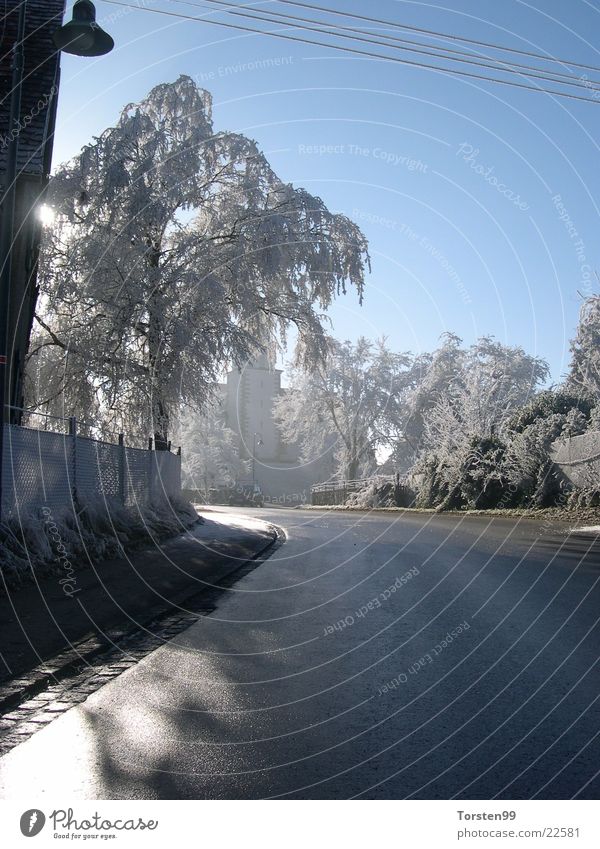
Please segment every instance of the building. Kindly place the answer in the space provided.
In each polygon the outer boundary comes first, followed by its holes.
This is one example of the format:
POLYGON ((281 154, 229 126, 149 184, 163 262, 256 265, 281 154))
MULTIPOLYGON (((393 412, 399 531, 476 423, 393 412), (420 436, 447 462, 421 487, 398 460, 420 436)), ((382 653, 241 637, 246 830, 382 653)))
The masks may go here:
POLYGON ((329 458, 317 458, 309 463, 303 463, 299 457, 300 453, 299 446, 286 443, 273 418, 273 407, 276 400, 286 394, 281 385, 282 370, 272 366, 264 354, 240 368, 234 368, 226 374, 226 382, 221 387, 226 424, 238 437, 241 458, 252 460, 254 480, 260 484, 266 500, 291 505, 310 501, 310 486, 328 478, 331 473, 329 458))
MULTIPOLYGON (((36 277, 40 238, 40 222, 37 209, 50 172, 59 76, 59 54, 52 40, 53 33, 62 23, 64 0, 28 0, 25 4, 16 0, 6 0, 3 11, 2 36, 0 55, 0 77, 3 96, 0 102, 0 186, 3 199, 7 188, 7 168, 11 147, 16 148, 16 191, 13 233, 10 289, 8 293, 8 355, 9 371, 6 401, 15 406, 22 406, 22 378, 29 337, 37 295, 36 277), (10 127, 10 111, 15 92, 13 88, 13 49, 18 40, 19 9, 24 11, 24 65, 20 89, 21 99, 17 127, 10 127)), ((18 412, 12 411, 11 420, 19 420, 18 412)), ((5 263, 5 257, 0 257, 0 263, 5 263)), ((3 202, 0 215, 5 212, 3 202)))

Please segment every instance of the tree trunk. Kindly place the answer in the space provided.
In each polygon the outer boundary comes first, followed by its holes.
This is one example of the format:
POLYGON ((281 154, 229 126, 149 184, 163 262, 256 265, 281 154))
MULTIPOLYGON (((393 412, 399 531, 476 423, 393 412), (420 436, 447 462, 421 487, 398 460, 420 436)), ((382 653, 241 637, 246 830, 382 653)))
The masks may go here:
POLYGON ((149 269, 149 277, 152 288, 148 298, 148 361, 150 377, 150 410, 154 436, 155 451, 168 450, 168 434, 169 418, 163 395, 163 376, 161 372, 161 347, 164 343, 162 321, 164 317, 159 288, 159 268, 160 252, 159 247, 155 245, 149 253, 148 259, 149 269))

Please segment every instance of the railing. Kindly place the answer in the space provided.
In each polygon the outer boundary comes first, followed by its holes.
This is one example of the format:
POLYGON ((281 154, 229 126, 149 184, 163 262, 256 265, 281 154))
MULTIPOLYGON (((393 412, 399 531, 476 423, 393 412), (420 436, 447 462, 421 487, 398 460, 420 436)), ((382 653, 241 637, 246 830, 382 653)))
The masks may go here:
POLYGON ((343 505, 351 493, 358 491, 364 488, 375 481, 383 483, 389 482, 394 483, 397 479, 395 475, 377 475, 369 478, 324 482, 311 487, 311 505, 324 506, 343 505))
POLYGON ((162 502, 181 494, 181 456, 167 451, 156 451, 126 446, 124 434, 119 434, 116 443, 78 435, 76 418, 64 420, 68 426, 63 433, 53 430, 43 430, 4 423, 2 470, 2 494, 0 515, 4 519, 11 515, 19 515, 45 507, 56 509, 75 507, 94 502, 119 503, 125 506, 162 502))

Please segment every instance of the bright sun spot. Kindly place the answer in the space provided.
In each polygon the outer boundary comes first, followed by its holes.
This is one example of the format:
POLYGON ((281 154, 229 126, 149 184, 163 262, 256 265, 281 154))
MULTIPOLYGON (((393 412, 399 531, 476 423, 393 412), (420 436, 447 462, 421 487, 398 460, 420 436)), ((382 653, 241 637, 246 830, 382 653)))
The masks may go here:
POLYGON ((54 210, 50 206, 46 204, 42 204, 38 209, 37 213, 40 220, 43 226, 49 226, 53 223, 55 216, 54 210))

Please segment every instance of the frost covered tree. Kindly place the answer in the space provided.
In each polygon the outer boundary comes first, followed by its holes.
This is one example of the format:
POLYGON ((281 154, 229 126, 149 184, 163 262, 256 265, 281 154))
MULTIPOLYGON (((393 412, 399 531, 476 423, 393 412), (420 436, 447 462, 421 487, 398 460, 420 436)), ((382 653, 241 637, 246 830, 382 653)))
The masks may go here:
MULTIPOLYGON (((489 337, 483 337, 469 348, 453 358, 453 363, 461 362, 461 368, 454 374, 452 368, 448 373, 449 379, 446 385, 437 387, 433 403, 423 411, 423 446, 418 467, 423 476, 421 503, 437 504, 443 507, 462 506, 490 506, 495 503, 503 487, 504 427, 510 416, 527 402, 548 375, 548 367, 545 361, 527 354, 521 348, 506 346, 489 337)), ((460 340, 452 339, 452 346, 458 353, 460 340)))
POLYGON ((184 75, 174 83, 156 86, 142 102, 125 107, 115 127, 107 129, 57 172, 50 183, 47 201, 55 211, 55 225, 48 234, 41 259, 39 280, 41 292, 29 357, 27 390, 29 403, 46 411, 73 414, 102 423, 108 429, 155 435, 157 447, 164 447, 180 403, 202 405, 225 361, 243 361, 271 338, 284 342, 287 329, 296 327, 302 357, 308 362, 323 353, 326 343, 320 315, 349 284, 362 296, 367 247, 360 229, 343 215, 333 215, 320 199, 281 181, 253 141, 237 133, 213 131, 210 95, 184 75))
POLYGON ((391 352, 383 339, 375 343, 360 337, 356 344, 330 340, 326 359, 310 370, 297 367, 291 373, 290 387, 276 404, 274 415, 287 441, 300 443, 304 461, 313 460, 334 447, 338 476, 352 479, 375 470, 377 449, 390 446, 401 426, 404 399, 412 360, 409 355, 391 352))
POLYGON ((571 343, 571 365, 567 383, 568 387, 583 397, 589 397, 600 405, 600 296, 595 295, 586 299, 581 308, 579 321, 575 337, 571 343))
POLYGON ((440 347, 432 353, 424 353, 414 358, 412 363, 403 404, 402 426, 393 445, 391 459, 393 466, 400 471, 407 471, 415 462, 422 448, 425 434, 425 420, 428 414, 444 395, 450 385, 454 385, 463 370, 466 353, 461 346, 461 339, 454 334, 446 333, 442 336, 440 347))
POLYGON ((238 440, 235 432, 225 426, 223 412, 217 404, 210 404, 201 415, 192 410, 188 410, 181 416, 176 433, 182 448, 182 484, 184 488, 202 491, 207 495, 212 486, 231 486, 240 478, 246 476, 249 471, 249 462, 240 459, 238 440))

